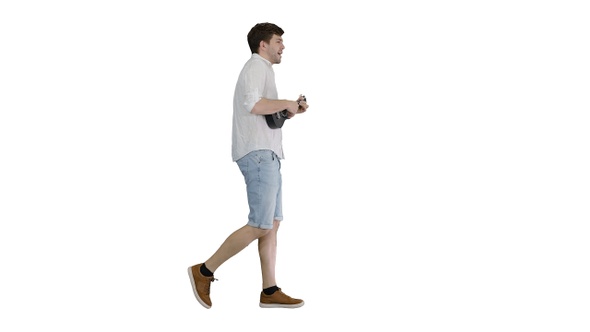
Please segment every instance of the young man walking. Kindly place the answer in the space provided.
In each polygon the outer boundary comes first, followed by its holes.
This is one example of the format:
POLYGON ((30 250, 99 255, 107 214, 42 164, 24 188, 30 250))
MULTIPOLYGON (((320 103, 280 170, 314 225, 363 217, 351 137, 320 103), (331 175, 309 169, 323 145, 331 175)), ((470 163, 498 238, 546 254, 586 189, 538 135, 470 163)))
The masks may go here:
POLYGON ((282 53, 285 48, 282 36, 284 31, 273 23, 259 23, 254 26, 246 36, 252 55, 241 70, 235 89, 233 107, 232 146, 232 158, 237 164, 245 179, 249 208, 248 223, 232 233, 209 259, 188 269, 190 279, 196 298, 206 309, 211 307, 210 289, 211 283, 215 280, 214 273, 223 263, 244 249, 253 241, 257 239, 262 275, 262 287, 259 306, 265 308, 283 307, 288 308, 297 308, 304 304, 303 300, 290 297, 277 286, 275 275, 277 239, 277 232, 282 219, 282 184, 280 168, 283 155, 281 128, 271 128, 266 121, 266 116, 286 110, 289 118, 306 111, 308 107, 305 97, 301 95, 295 100, 278 99, 272 65, 281 63, 282 53))

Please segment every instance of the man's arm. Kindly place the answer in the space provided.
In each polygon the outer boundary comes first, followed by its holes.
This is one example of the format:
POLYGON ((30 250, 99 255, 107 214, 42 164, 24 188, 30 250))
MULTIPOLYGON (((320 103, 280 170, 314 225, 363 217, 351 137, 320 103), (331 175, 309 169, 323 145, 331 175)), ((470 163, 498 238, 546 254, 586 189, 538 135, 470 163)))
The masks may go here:
POLYGON ((282 111, 286 109, 290 114, 296 114, 299 108, 299 105, 297 101, 287 100, 274 100, 263 98, 261 98, 254 106, 250 113, 254 114, 263 115, 273 114, 282 111))

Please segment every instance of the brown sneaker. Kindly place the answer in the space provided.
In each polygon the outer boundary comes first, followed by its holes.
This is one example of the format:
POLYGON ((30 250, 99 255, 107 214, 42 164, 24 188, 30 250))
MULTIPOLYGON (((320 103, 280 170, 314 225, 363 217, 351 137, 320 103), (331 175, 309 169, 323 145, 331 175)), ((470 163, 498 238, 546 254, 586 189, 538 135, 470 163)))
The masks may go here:
POLYGON ((280 288, 271 295, 267 295, 263 292, 261 292, 260 301, 260 307, 265 308, 296 308, 300 307, 304 305, 304 301, 300 299, 294 299, 282 292, 280 288))
POLYGON ((199 303, 208 309, 211 308, 212 304, 210 297, 210 285, 214 280, 218 280, 213 277, 207 277, 201 274, 200 271, 201 264, 196 265, 188 268, 188 271, 194 294, 199 303))

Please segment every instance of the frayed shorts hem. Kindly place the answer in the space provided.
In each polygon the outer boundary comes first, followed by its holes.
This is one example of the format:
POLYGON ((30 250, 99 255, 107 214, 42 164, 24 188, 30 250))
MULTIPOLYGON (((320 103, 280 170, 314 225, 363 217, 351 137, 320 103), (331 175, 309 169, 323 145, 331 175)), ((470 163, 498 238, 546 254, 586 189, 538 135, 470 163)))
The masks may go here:
POLYGON ((273 223, 273 224, 270 225, 266 224, 260 224, 253 221, 250 221, 246 224, 249 226, 260 229, 272 229, 274 225, 274 220, 280 222, 284 219, 280 218, 274 218, 273 223))

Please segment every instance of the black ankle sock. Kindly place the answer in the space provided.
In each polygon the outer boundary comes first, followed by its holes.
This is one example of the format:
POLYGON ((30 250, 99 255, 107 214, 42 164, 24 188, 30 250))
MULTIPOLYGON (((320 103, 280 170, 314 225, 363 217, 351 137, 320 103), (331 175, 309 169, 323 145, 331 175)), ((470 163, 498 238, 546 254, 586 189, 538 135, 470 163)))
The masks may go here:
POLYGON ((270 295, 274 294, 278 289, 279 291, 279 289, 276 285, 268 288, 263 289, 263 291, 266 295, 270 295))
POLYGON ((205 263, 203 263, 200 268, 200 270, 201 274, 207 277, 211 277, 213 276, 213 272, 210 271, 205 265, 205 263))

